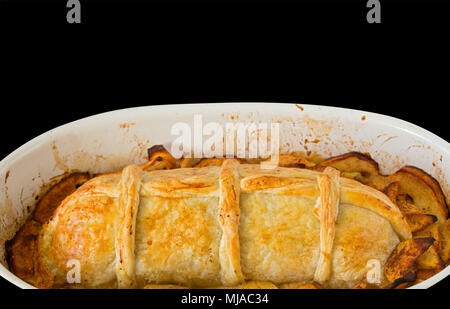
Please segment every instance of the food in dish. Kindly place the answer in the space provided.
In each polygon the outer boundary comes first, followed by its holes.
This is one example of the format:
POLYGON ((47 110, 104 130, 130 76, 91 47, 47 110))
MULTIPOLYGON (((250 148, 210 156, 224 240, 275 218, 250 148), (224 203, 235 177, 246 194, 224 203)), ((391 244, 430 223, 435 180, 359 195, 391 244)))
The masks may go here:
POLYGON ((450 260, 448 208, 439 184, 422 170, 408 166, 391 175, 381 175, 377 163, 365 154, 350 153, 317 162, 311 162, 294 154, 279 156, 279 167, 271 170, 263 169, 253 159, 252 164, 243 159, 175 159, 161 146, 154 146, 149 151, 149 161, 141 166, 129 165, 119 172, 92 176, 85 173, 73 174, 51 189, 38 203, 32 217, 7 245, 9 267, 16 275, 35 286, 43 288, 293 288, 390 288, 411 286, 441 271, 450 260), (73 260, 80 262, 80 283, 67 283, 68 262, 73 260), (381 270, 378 276, 375 271, 378 266, 381 270))

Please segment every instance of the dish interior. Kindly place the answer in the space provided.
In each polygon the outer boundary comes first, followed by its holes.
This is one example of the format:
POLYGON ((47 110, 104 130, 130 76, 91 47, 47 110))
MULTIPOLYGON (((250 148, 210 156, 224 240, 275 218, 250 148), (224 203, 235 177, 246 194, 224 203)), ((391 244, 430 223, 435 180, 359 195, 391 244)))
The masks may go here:
MULTIPOLYGON (((0 275, 20 287, 27 288, 31 286, 10 273, 6 267, 4 243, 13 236, 30 214, 45 185, 56 183, 61 177, 75 171, 87 171, 94 173, 116 171, 131 163, 141 164, 147 160, 146 149, 160 143, 170 150, 171 142, 178 136, 170 134, 174 123, 186 123, 192 127, 195 115, 201 115, 203 126, 212 121, 224 126, 228 123, 280 123, 280 153, 299 152, 307 158, 315 156, 329 157, 352 151, 367 153, 380 164, 381 173, 389 174, 406 165, 414 165, 426 171, 440 183, 448 201, 450 194, 450 144, 426 130, 398 119, 366 112, 331 107, 272 103, 224 103, 172 106, 151 106, 115 111, 86 118, 57 128, 45 133, 22 146, 0 162, 0 179, 4 182, 0 190, 0 275)), ((414 288, 426 288, 448 275, 449 267, 414 288)))

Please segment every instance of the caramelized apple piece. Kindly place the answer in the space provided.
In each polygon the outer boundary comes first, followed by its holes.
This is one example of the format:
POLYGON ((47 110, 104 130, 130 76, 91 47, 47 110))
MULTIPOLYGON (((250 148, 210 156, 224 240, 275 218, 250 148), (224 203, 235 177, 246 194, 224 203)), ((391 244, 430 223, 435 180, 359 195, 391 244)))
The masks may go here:
POLYGON ((433 243, 434 239, 430 237, 426 237, 424 238, 416 238, 407 240, 399 243, 391 254, 386 263, 384 269, 384 273, 389 282, 394 282, 398 279, 403 278, 406 273, 413 267, 418 257, 424 253, 433 243))
POLYGON ((390 182, 399 182, 400 194, 405 194, 410 200, 410 204, 413 204, 427 214, 431 214, 435 216, 440 224, 442 224, 446 221, 448 214, 447 204, 446 203, 445 198, 439 185, 435 179, 423 171, 417 168, 409 166, 406 166, 388 177, 390 182))
POLYGON ((382 288, 385 289, 402 289, 406 288, 411 285, 411 283, 415 281, 417 276, 415 271, 411 270, 407 270, 402 276, 402 277, 395 279, 392 283, 382 288))
MULTIPOLYGON (((223 162, 228 158, 220 157, 222 158, 205 158, 200 160, 194 167, 197 168, 205 167, 210 166, 222 166, 223 162)), ((234 158, 237 160, 242 164, 243 163, 245 163, 245 160, 238 158, 234 158)))
POLYGON ((320 170, 327 166, 331 166, 342 172, 344 177, 351 177, 365 184, 373 187, 381 191, 387 184, 384 176, 380 175, 378 163, 367 155, 356 152, 351 152, 345 154, 329 158, 319 164, 315 169, 320 170))
POLYGON ((441 270, 433 269, 419 269, 416 271, 417 277, 416 282, 415 284, 419 283, 419 281, 421 282, 426 280, 438 273, 441 270))
POLYGON ((444 266, 444 263, 439 254, 441 250, 441 242, 439 229, 438 222, 436 222, 429 226, 423 230, 415 233, 414 237, 431 237, 435 239, 435 240, 432 246, 417 259, 417 266, 419 269, 423 269, 442 270, 444 266))
POLYGON ((176 159, 161 145, 155 145, 148 149, 148 157, 149 161, 141 165, 142 170, 149 171, 156 170, 171 169, 176 168, 177 164, 176 159))
POLYGON ((226 158, 204 158, 206 159, 202 159, 193 167, 198 168, 210 166, 222 166, 222 165, 226 158))
POLYGON ((34 276, 34 259, 37 248, 37 239, 41 227, 40 223, 34 220, 28 220, 22 227, 12 240, 8 241, 5 246, 6 247, 9 267, 11 271, 25 281, 30 281, 34 276))
POLYGON ((437 218, 433 215, 425 214, 421 209, 407 201, 407 196, 404 194, 399 194, 400 187, 398 182, 394 182, 385 187, 384 191, 387 195, 399 208, 402 213, 405 217, 410 227, 412 232, 416 232, 421 230, 437 221, 437 218))
POLYGON ((441 251, 440 253, 441 257, 446 264, 450 263, 450 218, 449 220, 448 218, 444 224, 440 226, 441 242, 441 251))
MULTIPOLYGON (((292 155, 279 155, 278 158, 278 166, 283 167, 293 167, 304 168, 311 167, 315 166, 315 164, 301 157, 296 156, 292 155)), ((271 158, 270 158, 265 161, 270 161, 271 158)))
POLYGON ((8 264, 11 271, 20 278, 39 288, 48 288, 52 287, 54 280, 54 276, 44 265, 43 261, 38 256, 38 236, 42 224, 32 219, 26 222, 12 240, 6 242, 5 246, 7 253, 8 264))
POLYGON ((183 157, 177 161, 177 168, 190 168, 194 166, 199 163, 201 159, 198 159, 190 158, 183 157))
POLYGON ((444 261, 443 261, 435 247, 430 247, 424 254, 417 259, 417 267, 420 269, 435 270, 439 271, 443 269, 445 265, 444 261))

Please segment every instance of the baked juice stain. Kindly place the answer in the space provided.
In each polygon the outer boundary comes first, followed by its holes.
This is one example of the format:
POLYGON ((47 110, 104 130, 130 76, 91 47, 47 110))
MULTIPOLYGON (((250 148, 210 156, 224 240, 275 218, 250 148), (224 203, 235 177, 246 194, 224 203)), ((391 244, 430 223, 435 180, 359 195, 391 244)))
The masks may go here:
POLYGON ((9 169, 6 173, 4 183, 6 184, 8 178, 10 174, 10 170, 9 169))
POLYGON ((295 104, 296 107, 302 111, 304 111, 304 108, 297 104, 295 104))
POLYGON ((136 123, 132 122, 128 123, 124 123, 120 124, 120 128, 127 128, 127 129, 131 127, 132 126, 136 125, 136 123))

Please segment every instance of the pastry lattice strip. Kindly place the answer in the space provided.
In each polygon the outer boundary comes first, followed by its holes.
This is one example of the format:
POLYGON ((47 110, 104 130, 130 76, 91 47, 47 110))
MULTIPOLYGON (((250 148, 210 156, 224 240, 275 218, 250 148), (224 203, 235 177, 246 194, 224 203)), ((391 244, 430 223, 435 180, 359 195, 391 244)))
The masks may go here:
POLYGON ((327 281, 331 274, 331 256, 333 248, 333 243, 335 235, 335 224, 337 219, 339 207, 340 197, 339 171, 329 167, 327 167, 322 174, 317 176, 318 184, 320 190, 319 205, 320 233, 319 258, 314 277, 314 280, 321 283, 327 281))
POLYGON ((140 201, 139 194, 141 183, 142 173, 141 168, 135 165, 129 165, 122 172, 121 180, 119 184, 120 189, 119 202, 119 222, 116 234, 116 272, 119 288, 132 288, 136 287, 135 267, 135 232, 136 218, 140 201))

